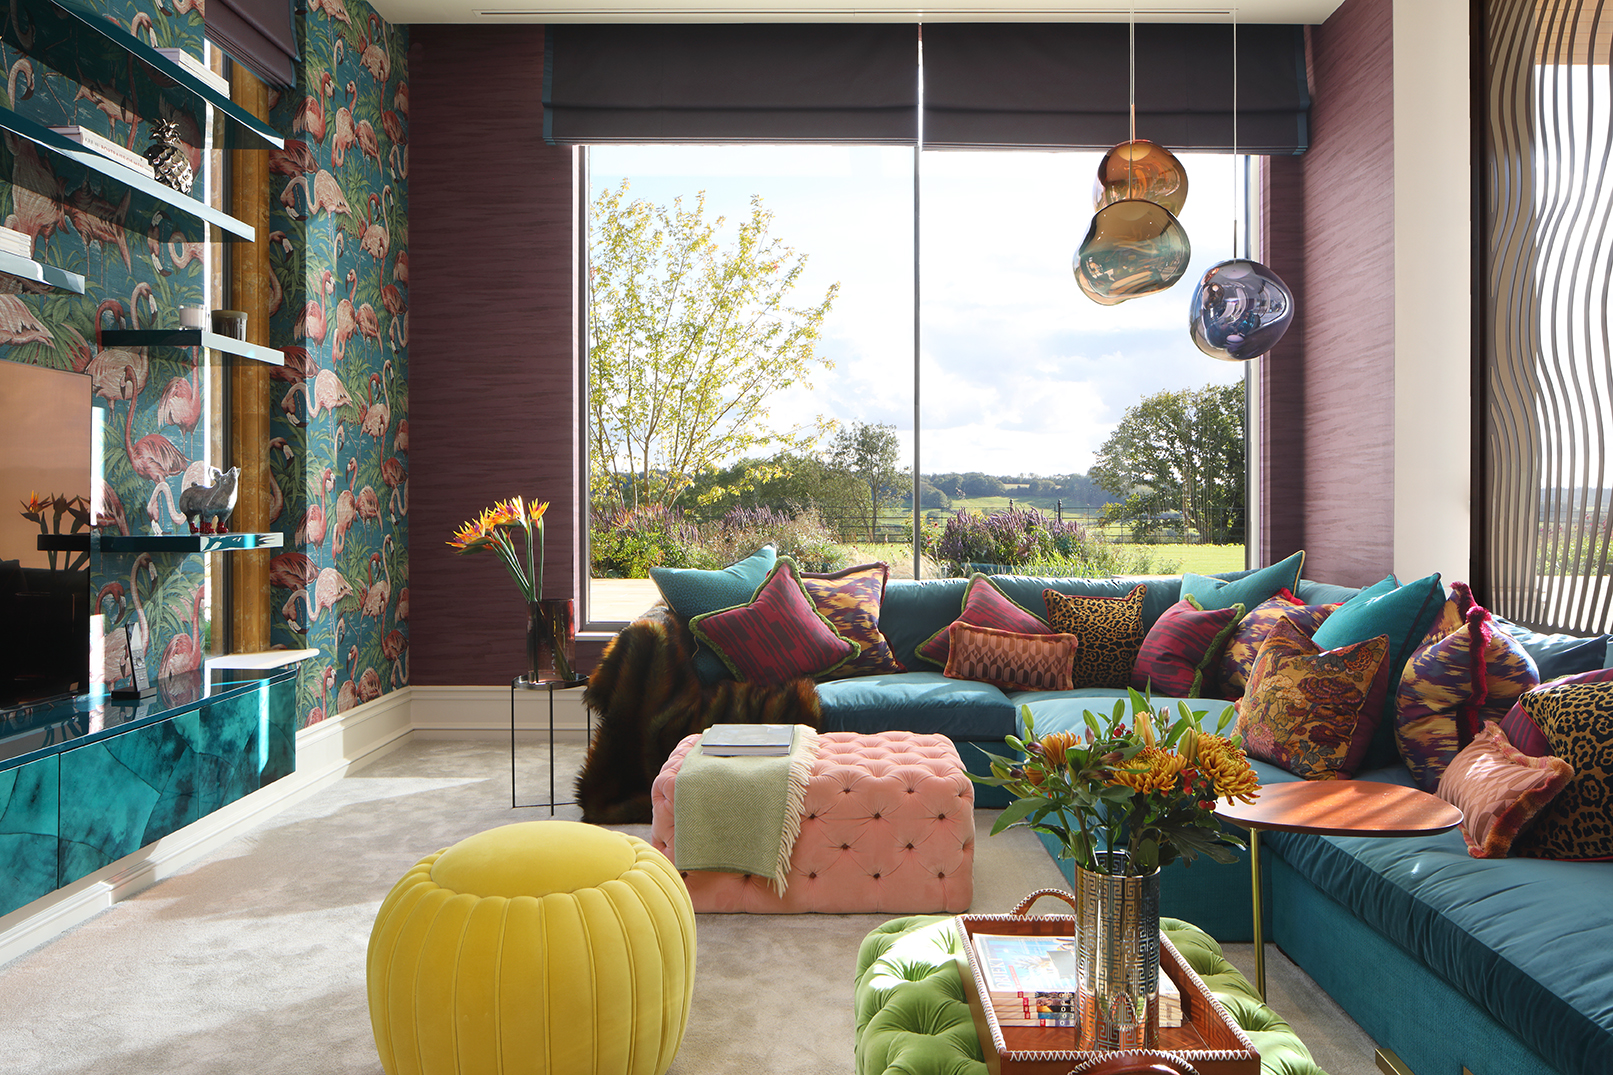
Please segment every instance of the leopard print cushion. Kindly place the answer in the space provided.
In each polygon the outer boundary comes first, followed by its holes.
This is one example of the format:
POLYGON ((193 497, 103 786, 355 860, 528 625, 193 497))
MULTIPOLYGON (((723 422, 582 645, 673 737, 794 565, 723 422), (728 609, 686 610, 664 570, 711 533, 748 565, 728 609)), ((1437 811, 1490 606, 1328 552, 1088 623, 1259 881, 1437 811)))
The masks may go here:
POLYGON ((1531 857, 1573 860, 1613 860, 1613 683, 1575 683, 1543 688, 1525 693, 1519 703, 1544 733, 1553 754, 1570 764, 1576 772, 1561 793, 1537 816, 1535 823, 1514 845, 1517 854, 1531 857))
POLYGON ((1147 586, 1139 583, 1123 598, 1069 595, 1048 588, 1042 591, 1053 632, 1075 635, 1081 641, 1075 654, 1072 678, 1073 688, 1091 687, 1125 689, 1130 685, 1134 665, 1145 636, 1142 620, 1142 609, 1147 586))

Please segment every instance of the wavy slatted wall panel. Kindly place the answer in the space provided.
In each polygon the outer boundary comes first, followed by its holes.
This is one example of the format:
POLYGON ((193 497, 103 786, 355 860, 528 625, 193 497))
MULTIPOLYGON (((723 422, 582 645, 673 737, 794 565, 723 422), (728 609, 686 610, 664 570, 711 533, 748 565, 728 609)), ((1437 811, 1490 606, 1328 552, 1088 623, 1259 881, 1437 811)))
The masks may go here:
POLYGON ((1609 584, 1609 540, 1613 530, 1613 330, 1608 309, 1613 278, 1613 195, 1613 10, 1566 0, 1487 0, 1484 44, 1487 82, 1483 207, 1486 245, 1485 437, 1484 484, 1489 601, 1498 612, 1524 623, 1585 634, 1613 628, 1613 588, 1609 584))

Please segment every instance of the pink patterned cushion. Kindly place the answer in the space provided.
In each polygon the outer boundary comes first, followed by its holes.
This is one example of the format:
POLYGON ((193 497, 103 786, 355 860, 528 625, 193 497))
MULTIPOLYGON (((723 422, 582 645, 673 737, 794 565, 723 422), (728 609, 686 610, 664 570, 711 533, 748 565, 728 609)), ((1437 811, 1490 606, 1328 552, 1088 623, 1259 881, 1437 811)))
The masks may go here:
POLYGON ((990 683, 1005 691, 1072 690, 1072 666, 1080 640, 1069 634, 1029 634, 976 626, 960 622, 952 625, 949 657, 943 674, 948 677, 990 683))
MULTIPOLYGON (((1046 621, 1012 601, 983 574, 972 575, 964 596, 959 617, 953 622, 1023 633, 1053 634, 1046 621)), ((951 623, 917 646, 916 652, 920 657, 944 669, 949 657, 951 623)))
MULTIPOLYGON (((781 899, 765 878, 718 871, 688 871, 681 873, 697 913, 961 913, 973 900, 974 790, 952 741, 943 735, 890 732, 869 735, 835 732, 821 734, 819 751, 807 789, 801 830, 792 853, 787 892, 781 899)), ((674 794, 677 773, 698 735, 683 738, 653 783, 650 843, 674 860, 674 794)))
POLYGON ((1238 728, 1249 756, 1270 762, 1305 779, 1351 778, 1364 757, 1380 720, 1388 673, 1389 636, 1382 635, 1324 652, 1293 623, 1281 619, 1272 629, 1258 655, 1242 699, 1238 700, 1238 728))
POLYGON ((1471 856, 1479 858, 1505 857, 1522 829, 1561 792, 1575 773, 1569 764, 1556 757, 1531 757, 1515 749, 1496 722, 1487 721, 1478 735, 1452 759, 1438 785, 1438 795, 1463 811, 1462 833, 1471 856))
POLYGON ((828 673, 859 651, 859 646, 843 638, 822 614, 817 612, 797 576, 794 564, 786 558, 776 564, 749 604, 697 616, 690 620, 690 631, 717 654, 739 680, 765 685, 828 673))

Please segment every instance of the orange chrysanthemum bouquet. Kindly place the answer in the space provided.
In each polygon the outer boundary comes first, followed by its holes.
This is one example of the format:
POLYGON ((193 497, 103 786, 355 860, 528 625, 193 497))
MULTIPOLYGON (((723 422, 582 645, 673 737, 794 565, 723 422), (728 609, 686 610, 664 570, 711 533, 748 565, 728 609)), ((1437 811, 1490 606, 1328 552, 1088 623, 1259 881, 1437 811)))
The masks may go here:
POLYGON ((1220 862, 1235 861, 1232 849, 1245 846, 1233 833, 1223 831, 1213 814, 1216 798, 1253 801, 1260 785, 1246 758, 1237 734, 1225 734, 1235 711, 1228 705, 1211 733, 1203 729, 1200 716, 1181 703, 1174 719, 1168 709, 1155 713, 1149 697, 1132 689, 1107 718, 1085 711, 1086 733, 1056 732, 1038 738, 1029 707, 1021 707, 1027 738, 1007 737, 1007 744, 1022 754, 1018 759, 991 755, 991 777, 972 776, 978 783, 1002 787, 1015 797, 992 828, 993 835, 1017 824, 1056 837, 1079 868, 1103 874, 1107 864, 1121 864, 1130 874, 1147 875, 1179 857, 1190 864, 1201 852, 1220 862), (1125 856, 1101 854, 1107 851, 1126 851, 1125 856))

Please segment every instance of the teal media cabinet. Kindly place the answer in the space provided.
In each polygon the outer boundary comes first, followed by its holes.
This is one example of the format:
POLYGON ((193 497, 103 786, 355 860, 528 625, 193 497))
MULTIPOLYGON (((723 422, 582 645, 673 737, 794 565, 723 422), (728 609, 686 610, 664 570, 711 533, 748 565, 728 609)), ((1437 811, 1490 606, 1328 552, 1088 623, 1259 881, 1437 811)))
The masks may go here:
POLYGON ((0 915, 11 912, 157 840, 295 771, 295 665, 266 669, 214 669, 159 682, 158 693, 136 704, 113 704, 105 697, 91 696, 0 712, 0 863, 0 915))

